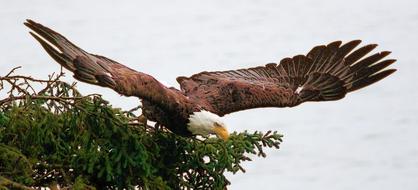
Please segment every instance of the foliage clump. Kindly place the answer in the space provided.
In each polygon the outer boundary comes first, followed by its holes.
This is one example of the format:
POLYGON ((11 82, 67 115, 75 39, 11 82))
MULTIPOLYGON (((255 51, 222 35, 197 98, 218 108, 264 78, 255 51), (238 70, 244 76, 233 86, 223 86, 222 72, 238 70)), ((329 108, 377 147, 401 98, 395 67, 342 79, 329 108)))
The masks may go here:
POLYGON ((0 79, 0 91, 6 92, 7 97, 0 100, 0 189, 27 189, 43 187, 48 187, 52 189, 59 186, 63 189, 179 189, 225 189, 229 182, 223 174, 227 171, 231 172, 246 171, 240 166, 241 162, 250 160, 248 154, 254 154, 265 157, 262 147, 270 147, 279 148, 282 136, 275 132, 259 133, 233 133, 227 142, 213 137, 202 140, 194 138, 187 138, 176 135, 160 127, 151 126, 144 124, 134 110, 124 111, 113 107, 98 95, 82 96, 75 88, 75 84, 70 85, 59 80, 62 74, 51 75, 48 80, 40 80, 25 76, 13 75, 13 70, 8 74, 0 79), (34 84, 41 84, 42 90, 35 90, 34 84))

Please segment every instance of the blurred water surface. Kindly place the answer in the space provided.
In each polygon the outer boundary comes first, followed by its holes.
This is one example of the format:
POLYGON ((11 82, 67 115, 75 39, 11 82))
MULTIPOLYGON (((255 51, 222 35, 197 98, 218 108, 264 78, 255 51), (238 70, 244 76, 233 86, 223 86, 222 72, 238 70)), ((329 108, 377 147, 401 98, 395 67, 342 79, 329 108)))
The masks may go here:
MULTIPOLYGON (((321 103, 308 103, 293 109, 258 109, 226 115, 225 119, 231 131, 256 130, 266 131, 272 129, 278 130, 285 135, 281 150, 268 151, 267 159, 258 159, 245 165, 248 173, 230 174, 232 184, 229 189, 346 189, 413 190, 418 189, 418 101, 417 76, 418 62, 416 45, 418 41, 418 1, 408 0, 391 1, 387 0, 315 1, 304 0, 288 1, 260 0, 227 1, 217 0, 208 1, 178 0, 154 1, 124 1, 96 0, 92 1, 74 0, 70 1, 40 0, 12 1, 0 0, 0 37, 0 74, 3 75, 16 66, 23 66, 19 73, 45 78, 50 73, 59 71, 59 67, 27 33, 27 29, 22 24, 26 18, 31 18, 62 33, 85 50, 112 58, 130 67, 150 74, 168 85, 178 87, 175 78, 180 75, 188 76, 204 70, 212 71, 250 67, 278 61, 286 56, 307 53, 313 46, 339 40, 363 39, 365 43, 379 43, 378 51, 392 50, 391 57, 399 60, 394 66, 399 70, 394 75, 372 86, 350 95, 341 101, 321 103)), ((136 98, 122 98, 111 90, 79 83, 79 87, 83 93, 101 93, 117 107, 133 108, 139 103, 136 98)), ((74 81, 69 74, 65 80, 74 81)))

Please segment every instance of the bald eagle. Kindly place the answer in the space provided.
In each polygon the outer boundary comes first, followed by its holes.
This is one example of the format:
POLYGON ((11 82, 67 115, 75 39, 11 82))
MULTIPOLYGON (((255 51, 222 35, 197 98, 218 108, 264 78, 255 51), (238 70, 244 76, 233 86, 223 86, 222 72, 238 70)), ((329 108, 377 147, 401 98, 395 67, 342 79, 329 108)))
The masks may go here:
POLYGON ((32 30, 30 33, 42 46, 53 59, 65 68, 74 73, 74 78, 84 82, 110 88, 122 95, 129 96, 136 96, 142 100, 143 114, 147 119, 157 122, 174 133, 184 136, 205 135, 213 134, 225 140, 228 138, 229 134, 221 118, 226 114, 242 110, 264 107, 293 107, 309 101, 330 101, 342 99, 346 94, 374 83, 393 73, 395 69, 383 69, 397 61, 394 59, 383 59, 391 52, 385 51, 367 56, 377 45, 371 44, 356 48, 362 41, 354 40, 344 44, 340 40, 324 45, 316 46, 306 54, 282 59, 279 64, 274 63, 252 68, 225 71, 203 72, 187 77, 177 77, 181 90, 171 87, 167 87, 150 75, 134 70, 106 57, 89 53, 78 47, 58 33, 42 25, 31 20, 27 20, 24 24, 32 30))

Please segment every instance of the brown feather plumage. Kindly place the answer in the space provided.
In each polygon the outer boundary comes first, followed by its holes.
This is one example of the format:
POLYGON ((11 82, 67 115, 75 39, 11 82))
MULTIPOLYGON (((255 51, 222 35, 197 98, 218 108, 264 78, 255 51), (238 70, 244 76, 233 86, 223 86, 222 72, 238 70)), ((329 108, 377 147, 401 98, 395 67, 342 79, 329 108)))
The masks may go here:
POLYGON ((233 112, 247 109, 263 107, 292 107, 307 101, 324 101, 337 100, 342 98, 349 92, 356 90, 374 83, 384 78, 396 70, 392 69, 381 71, 396 61, 392 59, 385 60, 378 62, 391 53, 386 51, 365 57, 370 52, 378 45, 370 44, 353 51, 361 42, 360 40, 355 40, 342 45, 340 41, 333 42, 325 46, 316 46, 306 55, 299 55, 292 58, 283 58, 278 65, 273 63, 267 65, 263 67, 217 72, 204 72, 194 75, 189 78, 183 77, 178 80, 182 88, 188 97, 195 98, 208 109, 220 115, 224 115, 233 112), (300 92, 296 92, 300 88, 300 92))
POLYGON ((393 73, 396 69, 384 69, 396 61, 393 59, 382 60, 391 53, 386 51, 367 56, 378 45, 372 44, 361 47, 354 51, 362 41, 358 40, 351 41, 342 45, 342 41, 336 41, 329 44, 314 47, 307 54, 282 59, 279 64, 274 63, 252 68, 225 71, 203 72, 187 77, 178 77, 176 81, 180 82, 181 90, 165 87, 153 77, 144 73, 136 71, 103 56, 88 53, 75 45, 58 33, 30 19, 24 24, 32 30, 31 35, 38 41, 51 57, 64 67, 73 72, 76 79, 88 83, 110 88, 125 96, 136 96, 142 99, 144 108, 143 113, 150 119, 158 122, 177 134, 188 136, 192 134, 187 129, 188 117, 195 111, 206 110, 221 116, 232 112, 254 108, 265 107, 292 107, 308 101, 328 101, 341 99, 348 93, 372 84, 393 73))
POLYGON ((181 92, 168 88, 151 76, 134 70, 103 56, 88 53, 75 45, 58 33, 42 25, 31 20, 27 20, 24 24, 32 30, 31 35, 38 41, 51 57, 61 65, 74 73, 74 78, 84 82, 110 88, 123 95, 128 96, 135 96, 143 99, 145 109, 144 114, 151 118, 153 118, 174 132, 183 135, 191 135, 184 126, 187 122, 188 115, 194 110, 193 106, 181 92), (178 105, 181 104, 188 108, 183 112, 178 112, 178 105), (174 117, 172 119, 161 116, 162 112, 169 113, 174 117))

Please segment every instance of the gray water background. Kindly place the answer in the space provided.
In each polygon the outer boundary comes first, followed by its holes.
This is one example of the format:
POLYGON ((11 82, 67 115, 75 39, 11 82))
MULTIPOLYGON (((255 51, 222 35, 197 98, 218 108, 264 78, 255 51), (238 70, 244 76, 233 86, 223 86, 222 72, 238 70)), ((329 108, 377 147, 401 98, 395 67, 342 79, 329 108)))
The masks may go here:
MULTIPOLYGON (((277 62, 284 57, 307 53, 313 46, 339 40, 363 39, 365 43, 379 43, 378 51, 389 50, 393 52, 389 57, 399 59, 393 67, 399 69, 394 75, 376 84, 349 95, 341 101, 320 103, 308 103, 292 109, 258 109, 230 114, 224 117, 230 131, 279 130, 285 137, 280 150, 268 150, 266 159, 254 158, 253 162, 245 163, 246 173, 228 174, 232 184, 229 189, 345 189, 418 190, 418 89, 417 78, 418 60, 417 56, 418 28, 418 1, 410 0, 360 0, 342 1, 322 0, 318 1, 300 0, 293 1, 255 0, 228 1, 216 0, 209 1, 177 0, 155 1, 122 1, 98 0, 90 1, 76 0, 68 1, 46 0, 0 0, 0 76, 16 66, 23 66, 18 73, 44 78, 50 73, 59 71, 59 67, 30 36, 27 29, 22 24, 26 18, 31 18, 55 29, 89 52, 105 55, 137 70, 150 74, 170 86, 179 87, 174 78, 181 75, 189 76, 197 72, 243 68, 263 65, 270 62, 277 62)), ((79 83, 80 90, 85 94, 100 93, 115 106, 127 109, 137 106, 138 102, 136 98, 121 97, 111 90, 79 83)), ((72 82, 73 78, 69 73, 65 80, 72 82)))

